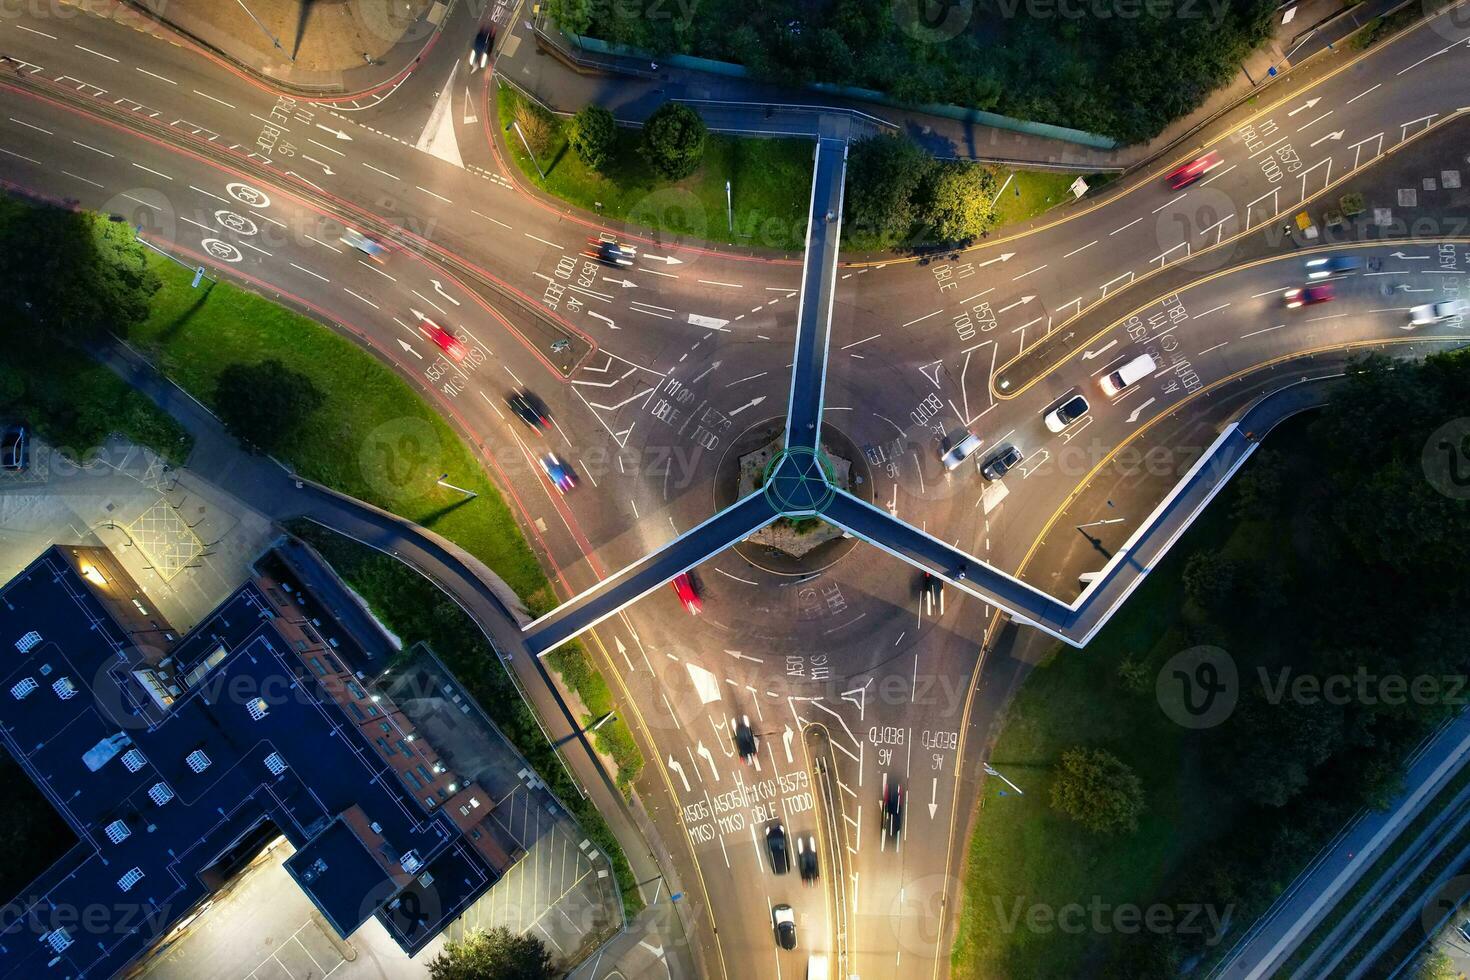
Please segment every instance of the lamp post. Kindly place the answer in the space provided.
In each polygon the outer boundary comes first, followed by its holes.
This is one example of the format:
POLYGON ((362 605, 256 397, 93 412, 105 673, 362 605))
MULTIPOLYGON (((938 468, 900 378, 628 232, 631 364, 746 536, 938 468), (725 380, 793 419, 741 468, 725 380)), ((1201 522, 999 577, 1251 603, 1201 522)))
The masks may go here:
POLYGON ((243 0, 236 0, 242 8, 252 20, 272 42, 275 48, 280 51, 294 64, 294 56, 284 48, 280 41, 273 35, 250 9, 243 0))
POLYGON ((513 120, 512 127, 520 138, 528 154, 532 160, 542 180, 546 181, 546 176, 539 163, 522 130, 517 121, 513 120))
POLYGON ((470 499, 474 499, 477 495, 477 493, 448 482, 449 473, 445 473, 435 482, 440 486, 460 492, 470 499))
POLYGON ((984 770, 987 775, 995 776, 1004 782, 1019 795, 1024 795, 1023 791, 991 765, 988 762, 984 764, 984 770))

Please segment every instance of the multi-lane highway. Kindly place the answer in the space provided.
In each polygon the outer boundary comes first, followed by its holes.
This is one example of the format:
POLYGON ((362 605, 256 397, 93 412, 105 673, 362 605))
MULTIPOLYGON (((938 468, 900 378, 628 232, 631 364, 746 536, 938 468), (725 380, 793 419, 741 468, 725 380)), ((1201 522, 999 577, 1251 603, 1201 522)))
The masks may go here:
MULTIPOLYGON (((15 189, 125 216, 156 246, 305 310, 371 348, 424 390, 479 448, 565 598, 581 592, 690 532, 732 502, 738 462, 813 405, 830 452, 849 457, 856 495, 958 550, 1070 602, 1093 554, 1045 546, 1056 516, 1123 453, 1161 451, 1160 479, 1120 488, 1117 515, 1135 526, 1193 461, 1180 439, 1214 433, 1242 404, 1210 395, 1253 385, 1268 367, 1364 346, 1416 353, 1462 342, 1459 319, 1408 329, 1408 308, 1464 294, 1465 240, 1368 242, 1326 250, 1293 222, 1301 210, 1317 228, 1343 180, 1372 181, 1375 168, 1425 147, 1470 108, 1470 33, 1456 7, 1399 39, 1341 59, 1286 103, 1239 110, 1152 172, 1136 174, 1053 222, 941 259, 844 265, 824 284, 840 244, 841 183, 821 163, 843 153, 841 124, 821 134, 834 153, 815 160, 814 246, 807 262, 637 236, 541 198, 505 166, 491 71, 471 71, 462 58, 478 25, 471 4, 454 4, 439 41, 407 80, 370 98, 318 104, 287 96, 160 36, 89 15, 0 20, 0 174, 15 189), (1360 260, 1332 278, 1333 302, 1287 309, 1282 293, 1306 282, 1305 258, 1341 254, 1360 260), (1213 150, 1221 162, 1192 187, 1172 192, 1160 177, 1178 163, 1213 150), (1103 393, 1098 379, 1142 352, 1157 366, 1115 398, 1103 393), (951 472, 939 460, 944 441, 967 429, 981 438, 979 454, 951 472), (550 428, 524 426, 505 399, 526 389, 548 407, 550 428), (1002 480, 984 481, 974 464, 1008 444, 1023 458, 1002 480), (1078 392, 1090 411, 1059 433, 1043 417, 1078 392), (574 471, 578 486, 562 494, 538 462, 552 452, 574 471), (352 248, 348 227, 385 243, 381 257, 352 248), (595 242, 604 235, 628 246, 610 259, 595 242)), ((636 790, 684 881, 701 971, 709 976, 801 977, 809 951, 832 955, 845 975, 943 974, 958 899, 956 880, 985 738, 1005 691, 982 666, 994 610, 957 587, 921 589, 920 573, 869 544, 846 537, 795 563, 751 543, 718 551, 693 572, 703 611, 694 618, 662 582, 683 566, 629 572, 657 591, 606 619, 589 635, 650 762, 636 790), (815 839, 822 874, 814 886, 772 868, 766 832, 780 822, 790 841, 815 839), (771 911, 792 906, 800 949, 777 949, 771 911), (745 759, 732 729, 745 718, 759 747, 745 759), (884 817, 899 789, 905 802, 901 827, 884 817)), ((1458 189, 1465 158, 1440 149, 1424 157, 1422 198, 1458 189)))

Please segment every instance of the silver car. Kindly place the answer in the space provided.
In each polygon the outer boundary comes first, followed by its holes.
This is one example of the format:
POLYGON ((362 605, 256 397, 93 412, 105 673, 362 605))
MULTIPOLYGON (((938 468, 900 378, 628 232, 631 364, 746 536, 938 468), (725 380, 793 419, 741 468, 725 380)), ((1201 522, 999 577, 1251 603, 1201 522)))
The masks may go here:
POLYGON ((967 433, 961 440, 941 455, 941 459, 947 471, 952 471, 977 450, 981 444, 980 438, 972 433, 967 433))
POLYGON ((1415 307, 1410 310, 1410 326, 1416 326, 1437 323, 1457 316, 1461 316, 1470 311, 1470 303, 1462 299, 1456 299, 1436 303, 1423 305, 1415 307))

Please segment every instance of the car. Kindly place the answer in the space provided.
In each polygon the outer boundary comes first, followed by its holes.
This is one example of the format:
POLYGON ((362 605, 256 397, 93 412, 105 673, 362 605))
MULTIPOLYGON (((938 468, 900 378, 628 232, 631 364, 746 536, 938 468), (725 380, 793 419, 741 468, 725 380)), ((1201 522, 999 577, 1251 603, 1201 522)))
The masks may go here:
POLYGON ((1430 304, 1426 304, 1412 308, 1410 312, 1410 325, 1415 326, 1436 323, 1470 312, 1470 302, 1460 299, 1456 299, 1430 304))
POLYGON ((7 426, 0 435, 0 470, 11 471, 22 471, 28 467, 28 433, 24 425, 12 424, 7 426))
POLYGON ((1458 929, 1459 934, 1465 941, 1470 942, 1470 920, 1461 923, 1458 929))
POLYGON ((904 805, 904 794, 901 786, 895 782, 888 782, 885 786, 881 809, 884 834, 895 839, 901 835, 903 827, 904 805))
POLYGON ((468 348, 464 343, 447 330, 428 318, 420 316, 420 328, 431 341, 437 346, 451 359, 456 362, 463 362, 468 355, 468 348))
POLYGON ((1089 410, 1089 405, 1085 397, 1079 393, 1062 402, 1051 411, 1045 415, 1044 422, 1048 430, 1052 432, 1061 432, 1087 414, 1089 410))
POLYGON ((1136 356, 1099 379, 1101 390, 1109 397, 1116 397, 1119 393, 1140 380, 1158 370, 1159 364, 1152 354, 1144 353, 1136 356))
POLYGON ((547 477, 558 490, 564 494, 576 486, 576 479, 575 475, 569 466, 553 453, 548 453, 540 458, 539 462, 547 477))
POLYGON ((1326 256, 1308 260, 1305 264, 1309 280, 1318 280, 1355 271, 1361 267, 1361 260, 1352 256, 1326 256))
POLYGON ((778 820, 766 829, 766 840, 773 873, 779 875, 789 872, 789 862, 786 832, 778 820))
POLYGON ((382 257, 388 253, 388 249, 382 244, 351 227, 346 227, 339 241, 367 255, 376 261, 381 261, 382 257))
POLYGON ((595 259, 607 265, 620 266, 633 266, 636 253, 635 248, 619 241, 601 238, 587 240, 587 250, 582 253, 584 257, 595 259))
POLYGON ((981 439, 973 433, 966 432, 961 438, 941 454, 941 460, 947 471, 952 471, 981 446, 981 439))
POLYGON ((1314 285, 1289 289, 1283 293, 1283 300, 1286 307, 1292 309, 1331 301, 1335 296, 1334 287, 1329 283, 1321 283, 1314 285))
POLYGON ((795 919, 791 907, 785 904, 773 906, 773 918, 776 940, 781 949, 790 951, 797 949, 797 941, 795 919))
POLYGON ((495 38, 494 27, 486 26, 477 32, 472 44, 472 48, 468 60, 472 71, 476 69, 484 69, 487 65, 495 38))
POLYGON ((1172 190, 1181 190, 1189 186, 1220 164, 1222 159, 1219 153, 1212 151, 1178 167, 1166 176, 1166 180, 1172 190))
POLYGON ((938 614, 942 616, 944 609, 944 580, 926 570, 921 578, 921 596, 928 612, 932 615, 938 614))
POLYGON ((675 577, 672 584, 680 601, 691 615, 698 615, 702 610, 702 601, 696 589, 691 576, 686 572, 675 577))
POLYGON ((998 480, 1005 476, 1008 472, 1022 461, 1024 455, 1013 445, 1007 444, 985 461, 980 468, 981 475, 987 480, 993 481, 998 480))
POLYGON ((505 399, 513 413, 531 429, 538 431, 550 428, 552 423, 549 415, 539 399, 528 391, 514 391, 505 399))
POLYGON ((742 715, 738 721, 731 719, 732 736, 737 750, 743 763, 750 764, 753 759, 758 764, 758 738, 751 728, 747 715, 742 715))
POLYGON ((797 864, 799 873, 803 882, 809 884, 817 880, 819 876, 819 864, 814 835, 809 834, 797 837, 797 864))

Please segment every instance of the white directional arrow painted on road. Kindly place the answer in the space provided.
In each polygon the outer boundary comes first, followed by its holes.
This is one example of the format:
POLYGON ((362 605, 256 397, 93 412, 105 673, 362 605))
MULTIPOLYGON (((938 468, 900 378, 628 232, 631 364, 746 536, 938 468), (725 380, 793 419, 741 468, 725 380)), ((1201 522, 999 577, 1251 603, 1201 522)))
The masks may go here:
POLYGON ((620 329, 611 318, 594 311, 587 311, 589 316, 599 319, 607 323, 610 329, 616 330, 620 329))
POLYGON ((1406 284, 1400 284, 1397 288, 1401 291, 1414 293, 1425 292, 1433 292, 1435 287, 1429 287, 1417 288, 1411 287, 1406 284))
POLYGON ((1019 300, 995 311, 997 315, 1030 302, 1036 298, 1034 295, 1028 295, 1023 297, 1019 300))
POLYGON ((1297 114, 1313 107, 1321 101, 1321 96, 1310 99, 1302 105, 1286 113, 1288 117, 1293 117, 1297 114))
POLYGON ((351 141, 352 137, 345 132, 339 129, 335 129, 320 123, 316 123, 317 128, 333 135, 340 140, 351 141))
POLYGON ((643 253, 642 258, 653 261, 657 261, 672 265, 682 264, 683 260, 673 257, 668 257, 650 254, 651 253, 643 253))
POLYGON ((1340 130, 1327 134, 1308 145, 1313 148, 1322 143, 1330 140, 1335 141, 1340 140, 1343 136, 1346 130, 1340 130))
POLYGON ((1082 354, 1082 359, 1089 360, 1101 355, 1118 344, 1118 340, 1115 338, 1102 347, 1094 351, 1092 350, 1087 351, 1082 354))
POLYGON ((717 360, 712 362, 706 369, 692 379, 690 384, 696 383, 701 380, 715 370, 721 366, 721 361, 717 360))
POLYGON ((635 669, 629 657, 625 646, 619 637, 615 635, 614 640, 616 648, 624 658, 630 672, 635 669))
POLYGON ((716 782, 719 782, 719 773, 709 749, 700 741, 697 745, 697 753, 705 759, 709 766, 716 782))
POLYGON ((1432 257, 1428 255, 1409 255, 1400 251, 1391 253, 1392 257, 1407 261, 1426 261, 1432 257))
POLYGON ((1128 422, 1133 423, 1137 421, 1142 412, 1156 401, 1156 398, 1152 396, 1139 405, 1132 411, 1128 417, 1128 422))
POLYGON ((315 164, 322 168, 324 174, 329 176, 334 174, 334 172, 329 165, 304 154, 303 153, 302 159, 315 164))
POLYGON ((422 355, 417 352, 412 346, 402 339, 399 339, 399 343, 405 352, 411 353, 418 359, 422 360, 422 355))
POLYGON ((757 406, 766 400, 766 396, 759 396, 746 403, 730 411, 728 415, 732 417, 742 412, 747 409, 757 406))
POLYGON ((931 787, 931 800, 927 805, 930 818, 934 817, 938 808, 937 799, 937 777, 933 777, 931 787))
POLYGON ((1008 253, 1004 253, 998 257, 986 261, 978 264, 975 268, 982 268, 991 264, 1000 263, 1007 261, 1013 257, 1017 253, 1012 252, 1008 253))
POLYGON ((636 288, 638 284, 626 279, 615 279, 604 276, 600 277, 605 281, 621 286, 624 288, 636 288))
POLYGON ((457 306, 461 305, 460 301, 451 296, 444 290, 440 281, 432 278, 430 281, 436 292, 444 298, 457 306))
POLYGON ((784 727, 782 738, 787 762, 789 764, 793 764, 792 741, 794 734, 793 730, 788 725, 784 727))
POLYGON ((681 763, 674 759, 672 755, 669 755, 667 761, 668 767, 677 773, 685 791, 689 792, 691 788, 684 773, 681 763))

